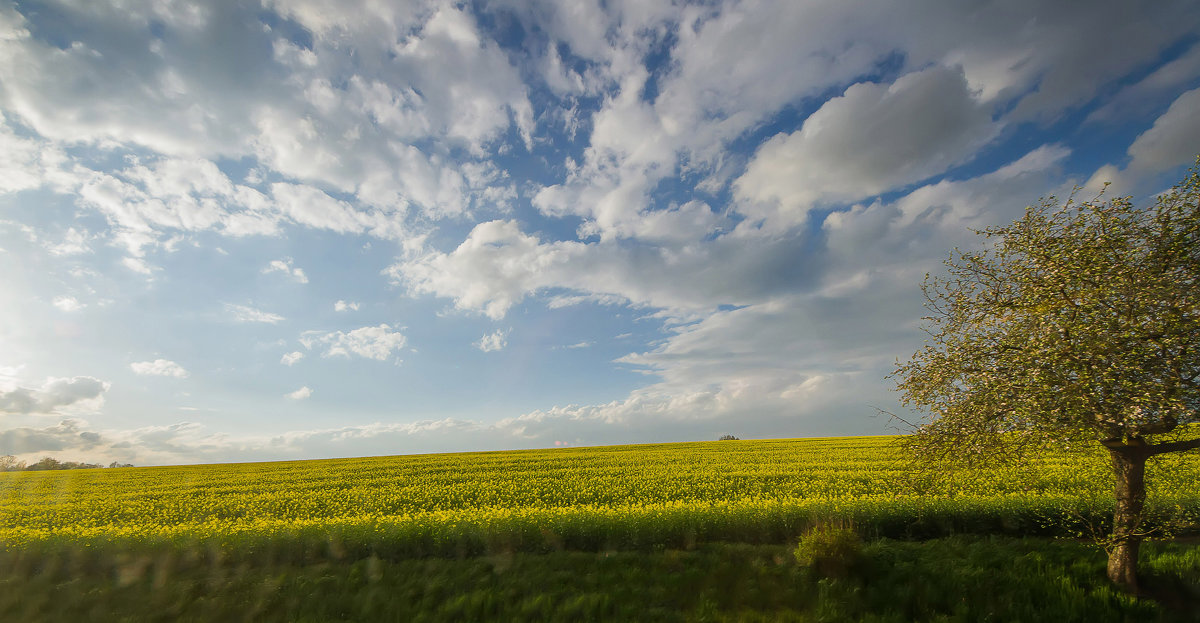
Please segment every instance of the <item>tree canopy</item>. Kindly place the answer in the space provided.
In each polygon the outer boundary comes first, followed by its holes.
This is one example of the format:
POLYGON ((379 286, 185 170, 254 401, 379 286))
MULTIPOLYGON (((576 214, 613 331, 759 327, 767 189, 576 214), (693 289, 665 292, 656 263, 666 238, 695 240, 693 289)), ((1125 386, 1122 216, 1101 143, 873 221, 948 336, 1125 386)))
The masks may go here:
MULTIPOLYGON (((904 405, 929 412, 911 438, 911 445, 925 458, 970 461, 1015 458, 1048 444, 1069 445, 1098 442, 1110 451, 1116 482, 1115 542, 1127 564, 1130 545, 1134 562, 1144 498, 1143 465, 1150 456, 1200 447, 1200 439, 1191 424, 1200 421, 1200 158, 1183 180, 1145 209, 1136 208, 1129 197, 1097 198, 1077 204, 1073 197, 1061 206, 1054 196, 1043 200, 1010 225, 979 231, 989 242, 980 250, 954 252, 946 262, 946 276, 927 277, 922 287, 929 311, 926 344, 894 372, 904 405)), ((1110 578, 1131 588, 1137 584, 1131 569, 1114 571, 1110 552, 1110 578)))
POLYGON ((1144 211, 1136 208, 1127 196, 1061 206, 1053 196, 1027 209, 1024 217, 1010 225, 979 231, 994 243, 979 251, 958 252, 947 263, 948 277, 927 277, 923 287, 930 311, 927 344, 895 371, 904 402, 936 414, 918 430, 918 443, 945 456, 991 455, 1001 446, 1008 453, 1030 443, 1144 439, 1180 431, 1180 425, 1200 420, 1200 168, 1193 168, 1185 179, 1144 211))

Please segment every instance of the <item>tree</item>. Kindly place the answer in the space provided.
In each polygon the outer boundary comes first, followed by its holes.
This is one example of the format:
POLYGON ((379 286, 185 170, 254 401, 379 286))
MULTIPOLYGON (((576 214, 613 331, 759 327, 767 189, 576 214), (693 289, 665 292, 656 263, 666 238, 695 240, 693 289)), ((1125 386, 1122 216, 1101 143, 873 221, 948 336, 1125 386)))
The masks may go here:
POLYGON ((56 459, 48 456, 25 468, 29 471, 34 471, 55 470, 62 469, 62 464, 56 459))
POLYGON ((1145 466, 1150 457, 1200 448, 1196 424, 1200 417, 1200 158, 1183 180, 1146 209, 1136 209, 1128 197, 1059 205, 1054 196, 1026 209, 1025 215, 1010 225, 979 231, 990 243, 982 251, 954 252, 947 261, 947 277, 926 277, 922 287, 929 310, 926 345, 894 370, 903 404, 929 412, 909 441, 924 458, 970 461, 1012 460, 1055 445, 1099 444, 1108 451, 1115 482, 1115 503, 1107 569, 1110 580, 1129 591, 1137 591, 1137 555, 1144 536, 1145 466))

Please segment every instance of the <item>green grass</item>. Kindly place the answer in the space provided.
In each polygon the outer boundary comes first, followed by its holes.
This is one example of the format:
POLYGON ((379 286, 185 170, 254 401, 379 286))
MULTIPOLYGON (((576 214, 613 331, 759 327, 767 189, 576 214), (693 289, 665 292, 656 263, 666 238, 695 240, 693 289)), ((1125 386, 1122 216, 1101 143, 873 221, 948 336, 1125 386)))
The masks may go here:
POLYGON ((1195 621, 1200 595, 1200 549, 1193 545, 1155 544, 1147 546, 1142 561, 1150 585, 1166 588, 1179 598, 1167 606, 1118 593, 1105 581, 1103 552, 1078 541, 959 536, 920 542, 881 539, 865 544, 862 561, 848 574, 830 579, 797 564, 787 545, 706 544, 695 549, 648 552, 589 552, 513 553, 455 558, 325 560, 306 564, 224 559, 217 551, 179 552, 173 549, 100 552, 88 556, 63 550, 60 556, 0 560, 0 621, 512 621, 724 621, 1195 621))
MULTIPOLYGON (((271 463, 0 474, 0 621, 586 620, 1015 621, 1187 621, 1200 601, 1200 547, 1178 545, 1148 546, 1143 566, 1159 604, 1117 593, 1104 577, 1104 553, 1079 542, 1032 537, 1083 535, 1089 526, 1103 530, 1112 508, 1111 476, 1098 448, 1050 454, 1013 468, 944 472, 916 469, 887 437, 693 443, 271 463), (792 554, 801 533, 826 522, 850 527, 869 540, 849 565, 832 561, 804 568, 792 554)), ((1162 458, 1150 469, 1151 505, 1186 522, 1200 514, 1195 455, 1162 458)))

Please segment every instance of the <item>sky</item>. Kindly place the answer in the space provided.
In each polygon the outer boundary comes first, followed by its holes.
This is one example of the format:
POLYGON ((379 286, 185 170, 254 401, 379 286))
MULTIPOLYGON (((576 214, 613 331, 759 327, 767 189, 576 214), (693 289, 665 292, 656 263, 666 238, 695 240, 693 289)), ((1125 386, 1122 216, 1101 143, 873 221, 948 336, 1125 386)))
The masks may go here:
POLYGON ((900 412, 892 369, 923 345, 921 281, 953 252, 981 244, 973 229, 1009 223, 1043 196, 1092 198, 1101 190, 1144 203, 1179 179, 1200 151, 1200 5, 1189 1, 914 0, 906 2, 819 0, 664 2, 633 0, 324 1, 0 0, 0 454, 144 465, 297 459, 701 440, 883 434, 897 431, 885 411, 900 412))

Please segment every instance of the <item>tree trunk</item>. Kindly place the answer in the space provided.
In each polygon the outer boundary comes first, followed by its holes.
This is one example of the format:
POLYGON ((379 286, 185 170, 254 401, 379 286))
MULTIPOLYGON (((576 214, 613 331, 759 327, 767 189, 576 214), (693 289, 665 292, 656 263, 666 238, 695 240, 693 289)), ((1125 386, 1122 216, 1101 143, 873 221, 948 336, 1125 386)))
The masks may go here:
POLYGON ((1144 447, 1126 446, 1118 448, 1110 448, 1111 460, 1116 482, 1115 487, 1116 502, 1112 534, 1114 547, 1110 550, 1107 568, 1108 578, 1117 585, 1127 591, 1134 592, 1138 591, 1137 564, 1139 551, 1143 536, 1141 523, 1145 502, 1145 464, 1149 454, 1144 447))

